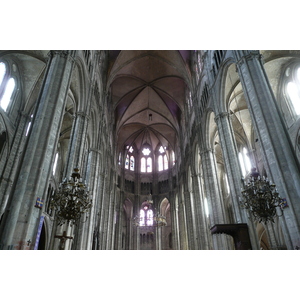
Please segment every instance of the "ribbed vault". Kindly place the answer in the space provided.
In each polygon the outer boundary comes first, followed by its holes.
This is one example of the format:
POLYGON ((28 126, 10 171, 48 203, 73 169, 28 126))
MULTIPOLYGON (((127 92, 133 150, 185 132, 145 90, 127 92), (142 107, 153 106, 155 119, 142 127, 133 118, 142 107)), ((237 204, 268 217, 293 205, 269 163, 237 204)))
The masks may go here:
POLYGON ((179 130, 181 118, 184 107, 185 96, 190 76, 188 65, 188 51, 110 51, 111 59, 108 83, 115 115, 115 124, 117 139, 117 144, 119 150, 128 145, 134 145, 139 149, 145 143, 150 144, 154 150, 158 144, 168 147, 174 148, 179 135, 179 130))

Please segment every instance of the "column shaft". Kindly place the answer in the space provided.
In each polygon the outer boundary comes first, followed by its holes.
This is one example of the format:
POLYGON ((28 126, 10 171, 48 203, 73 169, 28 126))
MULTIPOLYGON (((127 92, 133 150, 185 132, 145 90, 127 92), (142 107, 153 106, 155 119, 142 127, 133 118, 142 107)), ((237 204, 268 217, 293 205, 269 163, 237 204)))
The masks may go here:
POLYGON ((259 140, 264 163, 269 178, 274 181, 281 196, 287 198, 290 206, 284 210, 284 215, 281 219, 280 217, 288 249, 292 249, 299 244, 300 240, 300 168, 294 150, 271 88, 258 51, 234 51, 237 62, 237 68, 255 130, 259 140))
POLYGON ((37 227, 40 214, 39 209, 34 207, 36 198, 38 197, 45 198, 46 191, 55 152, 57 145, 65 104, 67 94, 69 87, 74 60, 75 51, 52 51, 41 92, 37 105, 38 106, 36 114, 33 119, 31 132, 28 138, 28 142, 24 150, 24 156, 18 172, 17 176, 9 202, 9 208, 4 227, 2 229, 1 243, 5 250, 10 244, 17 249, 28 240, 35 241, 37 227))

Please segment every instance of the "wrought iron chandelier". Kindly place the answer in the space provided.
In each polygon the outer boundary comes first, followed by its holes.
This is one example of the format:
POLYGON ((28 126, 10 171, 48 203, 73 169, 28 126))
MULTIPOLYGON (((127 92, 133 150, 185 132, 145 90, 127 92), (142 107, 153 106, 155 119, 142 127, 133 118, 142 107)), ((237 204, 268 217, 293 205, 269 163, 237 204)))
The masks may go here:
MULTIPOLYGON (((159 227, 166 226, 167 224, 166 217, 161 214, 157 213, 156 214, 153 218, 148 216, 146 218, 146 222, 143 223, 143 217, 139 216, 141 215, 136 215, 132 220, 134 226, 139 227, 144 227, 142 228, 151 227, 159 227), (150 220, 151 225, 147 225, 149 224, 148 221, 150 220)), ((148 201, 147 199, 146 201, 146 205, 149 209, 152 208, 153 201, 150 193, 148 201)))
POLYGON ((249 179, 245 180, 244 178, 242 179, 244 186, 242 190, 242 194, 244 199, 241 202, 243 207, 249 210, 257 221, 266 223, 270 221, 274 222, 274 218, 276 217, 277 213, 277 207, 280 207, 281 211, 281 216, 283 209, 283 203, 276 188, 276 185, 268 180, 268 178, 262 177, 259 174, 256 170, 256 168, 252 168, 251 173, 249 179))
POLYGON ((139 227, 160 227, 165 226, 167 225, 166 218, 166 217, 162 215, 157 213, 153 218, 153 225, 141 225, 142 217, 141 217, 138 215, 137 215, 132 219, 133 223, 134 226, 139 227))
POLYGON ((85 183, 83 183, 78 168, 74 168, 74 170, 69 180, 65 179, 60 185, 58 190, 56 191, 51 200, 50 207, 56 210, 56 215, 58 223, 61 226, 67 222, 71 225, 78 223, 82 215, 90 209, 92 205, 92 200, 90 197, 89 192, 85 183))

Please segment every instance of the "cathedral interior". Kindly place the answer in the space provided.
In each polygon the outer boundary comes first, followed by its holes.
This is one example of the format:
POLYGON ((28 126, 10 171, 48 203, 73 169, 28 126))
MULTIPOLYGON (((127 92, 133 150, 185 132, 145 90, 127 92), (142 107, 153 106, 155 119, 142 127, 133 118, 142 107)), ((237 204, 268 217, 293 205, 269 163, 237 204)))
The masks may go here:
POLYGON ((0 50, 0 250, 298 250, 300 244, 300 51, 294 50, 63 50, 0 50))

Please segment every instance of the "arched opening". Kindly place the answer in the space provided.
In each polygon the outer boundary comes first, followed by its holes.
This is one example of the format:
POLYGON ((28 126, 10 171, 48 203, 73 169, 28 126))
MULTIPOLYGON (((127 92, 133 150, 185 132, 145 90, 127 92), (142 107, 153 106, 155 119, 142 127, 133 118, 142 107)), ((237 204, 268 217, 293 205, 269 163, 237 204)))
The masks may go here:
POLYGON ((43 223, 41 231, 41 233, 38 246, 38 250, 46 250, 46 237, 45 224, 43 223))

